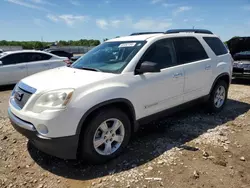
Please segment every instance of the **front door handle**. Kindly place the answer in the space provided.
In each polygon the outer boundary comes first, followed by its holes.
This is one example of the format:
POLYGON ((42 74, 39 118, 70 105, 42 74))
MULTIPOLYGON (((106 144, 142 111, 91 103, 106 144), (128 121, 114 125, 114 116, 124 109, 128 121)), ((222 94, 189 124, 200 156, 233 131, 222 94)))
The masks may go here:
POLYGON ((210 70, 211 69, 211 65, 206 65, 205 70, 210 70))
POLYGON ((48 64, 42 64, 47 67, 48 66, 50 65, 48 64))

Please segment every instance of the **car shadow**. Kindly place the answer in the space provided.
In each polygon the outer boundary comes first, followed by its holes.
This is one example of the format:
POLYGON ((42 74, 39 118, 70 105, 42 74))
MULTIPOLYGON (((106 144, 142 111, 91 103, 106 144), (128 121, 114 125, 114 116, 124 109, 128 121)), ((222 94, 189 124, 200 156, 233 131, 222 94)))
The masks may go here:
POLYGON ((128 170, 144 164, 152 160, 173 148, 176 147, 195 152, 198 150, 192 147, 186 146, 185 143, 191 141, 209 130, 225 123, 233 120, 250 109, 250 104, 237 101, 230 99, 222 112, 213 115, 205 112, 201 106, 196 106, 180 112, 168 117, 166 117, 141 127, 140 129, 132 139, 129 145, 121 156, 106 163, 101 165, 92 165, 88 164, 84 161, 70 160, 64 160, 44 154, 35 148, 30 144, 28 144, 28 150, 31 156, 38 165, 54 174, 70 179, 81 180, 88 180, 128 170))
POLYGON ((12 89, 16 86, 14 85, 8 85, 4 86, 0 86, 0 92, 3 91, 14 90, 12 89))

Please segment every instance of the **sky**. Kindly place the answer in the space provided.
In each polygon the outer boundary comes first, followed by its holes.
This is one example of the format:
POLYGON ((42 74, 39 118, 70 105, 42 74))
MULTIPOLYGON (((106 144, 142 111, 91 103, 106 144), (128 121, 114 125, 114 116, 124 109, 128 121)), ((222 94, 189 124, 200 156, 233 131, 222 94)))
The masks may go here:
POLYGON ((224 42, 234 36, 250 36, 250 0, 155 0, 0 0, 0 40, 30 40, 47 41, 51 42, 61 40, 97 39, 101 41, 105 38, 111 38, 128 35, 134 32, 149 31, 165 31, 169 29, 186 28, 192 28, 192 27, 210 30, 220 37, 224 42))

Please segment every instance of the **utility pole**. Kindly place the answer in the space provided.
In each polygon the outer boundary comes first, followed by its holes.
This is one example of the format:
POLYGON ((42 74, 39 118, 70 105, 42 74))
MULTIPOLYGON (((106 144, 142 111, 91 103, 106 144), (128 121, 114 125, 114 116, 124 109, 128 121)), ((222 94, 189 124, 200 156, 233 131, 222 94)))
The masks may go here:
POLYGON ((193 25, 193 30, 195 28, 193 25))

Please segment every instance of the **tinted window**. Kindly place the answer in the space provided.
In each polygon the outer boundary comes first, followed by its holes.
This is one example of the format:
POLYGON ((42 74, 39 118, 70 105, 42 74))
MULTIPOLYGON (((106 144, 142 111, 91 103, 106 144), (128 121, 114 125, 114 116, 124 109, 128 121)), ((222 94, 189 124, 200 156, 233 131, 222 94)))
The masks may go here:
POLYGON ((51 58, 51 56, 46 54, 40 53, 25 53, 25 56, 26 62, 39 61, 47 60, 51 58))
POLYGON ((145 55, 142 62, 144 61, 148 61, 152 62, 157 63, 160 69, 166 68, 169 67, 176 65, 176 56, 174 48, 173 41, 170 39, 166 39, 159 41, 154 44, 153 45, 145 55))
POLYGON ((203 37, 203 38, 213 51, 217 56, 220 55, 227 54, 228 52, 228 51, 225 46, 221 41, 219 38, 213 37, 203 37))
POLYGON ((16 54, 11 54, 2 58, 1 60, 4 65, 8 65, 21 63, 25 62, 24 54, 23 53, 20 53, 16 54))
POLYGON ((50 53, 63 57, 67 57, 71 56, 71 54, 67 52, 61 51, 53 51, 50 53))
POLYGON ((177 52, 177 56, 179 64, 183 64, 191 62, 199 61, 200 60, 207 59, 208 57, 203 47, 197 39, 193 37, 184 37, 180 38, 174 38, 176 50, 177 52))

